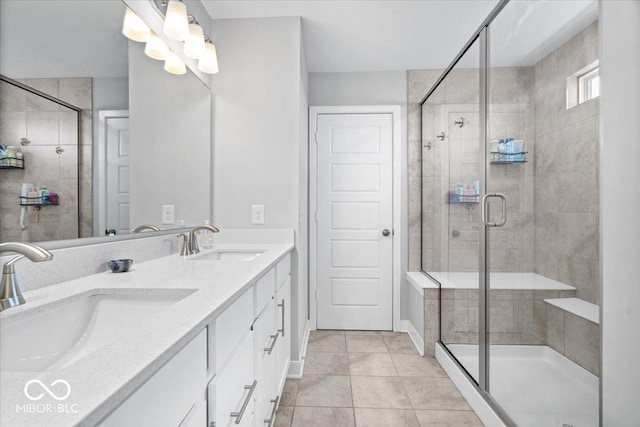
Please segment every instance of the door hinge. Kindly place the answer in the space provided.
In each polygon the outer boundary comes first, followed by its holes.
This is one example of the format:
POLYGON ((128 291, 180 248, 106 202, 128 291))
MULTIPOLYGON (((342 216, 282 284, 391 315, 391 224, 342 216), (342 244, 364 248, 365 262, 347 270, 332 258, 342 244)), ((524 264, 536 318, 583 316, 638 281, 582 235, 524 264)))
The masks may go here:
POLYGON ((315 136, 314 140, 315 138, 315 142, 317 145, 318 141, 318 132, 315 132, 315 136))
POLYGON ((316 210, 314 213, 315 222, 317 223, 318 221, 318 213, 316 210))

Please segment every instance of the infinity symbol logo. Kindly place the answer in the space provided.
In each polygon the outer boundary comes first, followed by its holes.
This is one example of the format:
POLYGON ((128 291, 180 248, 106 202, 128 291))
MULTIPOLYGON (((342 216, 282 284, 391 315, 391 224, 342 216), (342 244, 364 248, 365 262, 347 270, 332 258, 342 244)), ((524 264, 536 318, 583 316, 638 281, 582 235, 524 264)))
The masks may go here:
POLYGON ((39 384, 41 388, 54 399, 60 401, 67 399, 70 396, 71 390, 70 384, 66 381, 61 379, 58 379, 51 383, 52 388, 59 384, 64 384, 67 389, 66 393, 62 396, 58 396, 39 380, 35 379, 32 379, 25 384, 24 391, 26 397, 31 400, 35 401, 39 400, 43 398, 45 394, 41 393, 36 396, 31 395, 28 390, 30 385, 34 383, 39 384))

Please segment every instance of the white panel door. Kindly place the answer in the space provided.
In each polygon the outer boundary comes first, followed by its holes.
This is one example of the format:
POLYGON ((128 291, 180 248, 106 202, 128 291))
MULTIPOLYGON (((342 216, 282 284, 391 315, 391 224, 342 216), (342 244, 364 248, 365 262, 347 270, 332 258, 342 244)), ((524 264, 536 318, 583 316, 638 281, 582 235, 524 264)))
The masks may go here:
POLYGON ((130 232, 129 215, 129 199, 130 195, 129 180, 129 155, 130 151, 129 142, 129 119, 121 117, 106 118, 106 229, 116 229, 117 234, 126 234, 130 232))
POLYGON ((392 114, 319 114, 317 118, 317 211, 317 328, 325 329, 392 330, 392 311, 393 300, 392 283, 392 173, 392 114))

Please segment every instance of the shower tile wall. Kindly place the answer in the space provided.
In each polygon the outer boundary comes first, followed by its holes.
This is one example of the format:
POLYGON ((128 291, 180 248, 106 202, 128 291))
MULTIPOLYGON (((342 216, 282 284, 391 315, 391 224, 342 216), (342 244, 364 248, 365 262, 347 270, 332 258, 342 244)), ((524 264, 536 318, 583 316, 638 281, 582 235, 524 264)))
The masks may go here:
MULTIPOLYGON (((425 191, 431 191, 425 196, 426 201, 437 200, 437 195, 434 180, 440 176, 440 162, 435 162, 428 159, 421 176, 422 143, 421 116, 421 108, 419 103, 427 92, 436 81, 443 70, 424 70, 422 71, 408 71, 408 163, 409 175, 408 182, 409 204, 409 271, 420 271, 421 263, 421 213, 427 216, 423 222, 425 226, 439 225, 439 221, 428 221, 428 212, 423 212, 421 205, 421 177, 424 176, 425 186, 425 191)), ((428 257, 435 256, 439 261, 440 255, 438 249, 439 240, 433 239, 429 241, 431 246, 425 246, 424 256, 428 257), (427 250, 435 247, 435 250, 427 250)), ((432 211, 437 208, 435 202, 432 206, 432 211)), ((439 148, 434 146, 434 151, 439 148)))
POLYGON ((566 105, 566 78, 597 59, 599 50, 598 23, 596 22, 535 65, 535 95, 536 117, 535 126, 537 146, 535 152, 535 272, 548 277, 576 287, 578 297, 599 305, 599 231, 599 161, 598 156, 599 134, 599 98, 589 101, 567 110, 566 105))
MULTIPOLYGON (((452 70, 445 81, 424 105, 421 123, 419 101, 435 81, 440 71, 409 71, 409 165, 419 164, 422 154, 422 266, 427 271, 477 271, 478 249, 480 222, 480 210, 477 205, 470 211, 461 205, 448 205, 445 200, 446 193, 455 189, 458 182, 465 185, 480 177, 478 90, 478 72, 474 69, 452 70), (423 144, 430 144, 430 149, 420 146, 421 124, 424 129, 423 144), (461 129, 453 123, 462 117, 466 121, 461 129), (435 135, 443 131, 447 136, 444 141, 438 140, 435 135), (455 230, 459 232, 458 238, 448 235, 455 230)), ((491 191, 505 193, 508 198, 510 216, 508 226, 491 232, 491 270, 516 272, 533 271, 533 191, 533 163, 522 165, 491 165, 489 172, 491 191)), ((529 68, 503 68, 495 73, 504 82, 499 90, 491 94, 491 111, 490 136, 495 139, 510 137, 524 140, 528 150, 533 151, 533 111, 529 91, 533 83, 533 69, 529 68)), ((410 212, 410 233, 409 264, 412 270, 420 270, 420 179, 409 178, 410 212)))
MULTIPOLYGON (((504 192, 508 198, 509 222, 504 228, 490 231, 489 242, 491 249, 490 268, 494 271, 534 272, 576 287, 578 297, 594 303, 599 303, 598 268, 598 117, 599 103, 597 99, 566 110, 566 78, 598 58, 598 24, 595 23, 532 67, 492 68, 490 78, 501 83, 490 88, 490 136, 493 140, 507 137, 524 138, 530 161, 523 165, 489 165, 489 191, 504 192)), ((449 206, 444 202, 445 192, 461 178, 451 177, 452 183, 448 182, 448 163, 455 164, 457 160, 447 158, 442 151, 443 145, 433 137, 435 133, 448 130, 425 127, 424 143, 432 142, 431 150, 421 148, 421 122, 419 102, 441 74, 440 70, 408 71, 409 129, 409 203, 410 219, 409 270, 418 272, 422 265, 426 271, 460 271, 477 269, 476 264, 467 264, 467 260, 474 259, 469 249, 474 225, 478 224, 477 212, 472 213, 472 223, 468 222, 467 211, 461 206, 449 206), (423 194, 422 227, 420 223, 420 162, 422 158, 423 194), (449 230, 460 226, 461 236, 456 240, 447 235, 449 230), (452 211, 451 224, 447 223, 448 208, 457 208, 460 212, 452 211)), ((475 69, 466 76, 454 70, 434 102, 474 102, 465 92, 477 86, 477 75, 475 69)), ((425 104, 423 124, 437 122, 437 112, 457 114, 456 108, 468 108, 468 104, 443 107, 425 104)), ((454 145, 464 140, 452 138, 454 145)))
POLYGON ((0 145, 19 145, 20 138, 27 137, 31 142, 30 146, 20 147, 24 153, 26 168, 22 170, 0 170, 0 241, 21 240, 22 234, 19 225, 20 210, 18 200, 22 183, 27 182, 37 185, 47 185, 60 195, 60 206, 43 208, 39 222, 34 224, 35 215, 33 209, 28 210, 29 240, 36 241, 65 239, 78 237, 78 206, 81 210, 81 237, 92 235, 92 193, 91 189, 92 171, 91 157, 92 127, 91 119, 92 97, 91 79, 85 78, 68 79, 29 79, 20 81, 36 89, 83 108, 80 121, 81 128, 79 142, 77 137, 78 129, 75 112, 4 82, 0 83, 0 145), (56 146, 61 146, 65 151, 59 155, 55 153, 56 146), (78 186, 80 186, 80 201, 78 201, 78 186))

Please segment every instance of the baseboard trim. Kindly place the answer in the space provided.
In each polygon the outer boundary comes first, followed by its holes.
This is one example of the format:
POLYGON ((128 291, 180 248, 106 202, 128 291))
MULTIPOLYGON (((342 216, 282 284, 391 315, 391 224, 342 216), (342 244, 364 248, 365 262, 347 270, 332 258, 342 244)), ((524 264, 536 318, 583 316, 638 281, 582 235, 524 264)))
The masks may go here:
POLYGON ((449 354, 440 343, 435 343, 436 348, 435 351, 437 360, 480 419, 486 426, 493 427, 506 427, 506 425, 489 404, 481 395, 474 384, 472 384, 465 374, 457 365, 449 354))
POLYGON ((407 332, 418 351, 421 356, 424 356, 424 342, 422 338, 418 332, 409 320, 401 320, 401 332, 407 332))
POLYGON ((303 337, 303 341, 301 347, 300 356, 300 360, 290 360, 287 378, 298 379, 302 378, 304 368, 304 364, 306 353, 310 330, 310 323, 308 320, 305 327, 305 332, 303 337))

